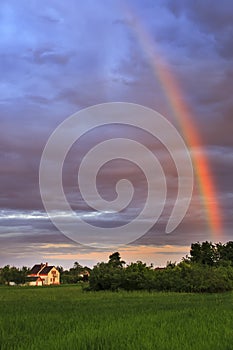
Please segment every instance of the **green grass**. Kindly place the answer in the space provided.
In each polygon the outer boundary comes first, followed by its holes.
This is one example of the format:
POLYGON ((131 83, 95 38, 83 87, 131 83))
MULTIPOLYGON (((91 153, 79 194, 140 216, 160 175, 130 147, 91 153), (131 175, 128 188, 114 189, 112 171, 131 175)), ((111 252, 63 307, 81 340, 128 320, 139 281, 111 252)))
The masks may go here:
POLYGON ((65 349, 69 350, 76 349, 85 350, 100 349, 109 350, 113 349, 122 350, 126 349, 139 350, 147 349, 160 350, 210 350, 233 350, 233 293, 213 294, 154 293, 140 292, 120 292, 116 293, 108 292, 82 292, 79 286, 61 286, 59 287, 0 287, 0 350, 20 349, 24 350, 43 349, 65 349))

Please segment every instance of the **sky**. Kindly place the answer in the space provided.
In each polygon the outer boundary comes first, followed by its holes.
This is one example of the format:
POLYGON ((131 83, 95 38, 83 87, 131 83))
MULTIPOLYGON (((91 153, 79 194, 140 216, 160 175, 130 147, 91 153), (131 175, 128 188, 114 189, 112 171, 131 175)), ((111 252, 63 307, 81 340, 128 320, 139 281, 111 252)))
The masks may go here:
MULTIPOLYGON (((1 0, 0 12, 0 170, 0 266, 7 264, 19 266, 43 262, 70 267, 77 261, 83 265, 93 266, 99 261, 106 261, 113 251, 119 250, 124 260, 128 262, 140 260, 162 267, 168 261, 178 261, 188 253, 192 242, 209 240, 215 242, 232 240, 233 215, 233 104, 232 99, 233 83, 233 5, 231 0, 216 1, 152 0, 121 1, 107 0, 78 2, 74 0, 66 2, 51 1, 1 0), (88 132, 71 146, 63 165, 63 189, 70 206, 79 218, 86 220, 94 226, 103 228, 102 241, 111 242, 109 232, 112 227, 121 227, 135 218, 145 204, 147 191, 147 182, 142 170, 132 162, 120 159, 110 161, 103 165, 96 177, 98 192, 105 200, 112 201, 116 196, 116 182, 123 178, 130 180, 134 188, 132 200, 126 208, 118 213, 98 211, 86 203, 77 186, 77 173, 84 155, 100 142, 118 137, 136 140, 156 155, 166 175, 167 187, 167 197, 165 207, 156 223, 145 233, 121 247, 83 244, 83 230, 77 221, 77 239, 73 240, 58 229, 49 219, 42 202, 39 185, 39 169, 42 153, 49 138, 56 128, 70 116, 88 107, 109 102, 123 102, 138 104, 157 111, 176 128, 184 140, 191 155, 194 171, 194 186, 190 205, 184 218, 174 231, 168 234, 165 228, 174 205, 178 188, 177 171, 169 153, 160 141, 144 130, 120 124, 98 127, 88 132)), ((55 214, 60 216, 59 199, 54 197, 55 214)), ((69 225, 69 218, 64 218, 64 223, 69 225)), ((86 189, 90 185, 86 177, 86 189)), ((93 172, 90 163, 88 171, 93 172)))

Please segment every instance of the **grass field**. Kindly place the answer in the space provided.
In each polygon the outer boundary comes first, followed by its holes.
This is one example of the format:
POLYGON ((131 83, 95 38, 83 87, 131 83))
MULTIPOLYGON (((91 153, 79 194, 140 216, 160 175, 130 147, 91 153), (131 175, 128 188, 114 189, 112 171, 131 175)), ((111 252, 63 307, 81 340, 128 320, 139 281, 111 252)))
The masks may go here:
POLYGON ((109 350, 113 349, 122 350, 126 349, 181 350, 209 350, 233 350, 233 293, 215 294, 181 294, 171 293, 121 292, 116 293, 108 292, 84 292, 77 286, 60 286, 56 287, 0 287, 0 350, 20 349, 24 350, 43 349, 78 349, 82 350, 103 349, 109 350))

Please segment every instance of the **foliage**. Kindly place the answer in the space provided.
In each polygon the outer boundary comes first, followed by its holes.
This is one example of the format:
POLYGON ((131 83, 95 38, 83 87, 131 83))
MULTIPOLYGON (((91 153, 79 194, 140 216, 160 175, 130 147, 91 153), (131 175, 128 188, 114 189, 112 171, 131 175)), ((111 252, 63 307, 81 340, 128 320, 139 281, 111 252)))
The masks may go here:
POLYGON ((151 282, 153 281, 152 268, 152 266, 146 266, 146 264, 141 262, 142 261, 137 261, 136 263, 132 263, 126 267, 124 275, 124 278, 122 282, 122 287, 126 290, 144 290, 142 289, 150 290, 152 286, 151 282))
POLYGON ((4 266, 6 267, 0 268, 0 284, 10 284, 8 283, 13 282, 16 284, 24 284, 26 279, 26 277, 30 269, 24 266, 21 268, 13 267, 15 266, 11 267, 8 265, 4 266))
POLYGON ((233 242, 229 242, 224 245, 220 243, 216 244, 207 241, 202 243, 197 242, 191 245, 190 257, 182 260, 179 264, 168 262, 166 268, 155 269, 139 261, 123 267, 123 263, 118 252, 111 254, 107 263, 98 263, 91 272, 89 290, 110 290, 115 291, 120 289, 124 289, 128 291, 133 290, 148 290, 182 292, 219 292, 228 291, 233 289, 233 242))
POLYGON ((109 261, 106 263, 103 262, 99 263, 95 266, 91 272, 89 280, 90 285, 90 289, 97 290, 110 290, 114 291, 117 290, 122 287, 123 274, 124 274, 123 266, 125 262, 121 260, 120 254, 117 252, 109 256, 109 261))
POLYGON ((119 252, 116 252, 114 253, 109 256, 109 260, 108 264, 112 266, 112 267, 121 268, 125 265, 125 261, 122 261, 120 256, 119 252))
POLYGON ((74 284, 80 281, 84 281, 84 282, 88 281, 89 277, 89 272, 90 274, 91 269, 86 266, 82 267, 84 266, 81 265, 76 261, 73 266, 73 267, 68 270, 63 270, 62 266, 58 268, 60 272, 60 277, 61 283, 68 284, 74 284))
MULTIPOLYGON (((201 243, 199 242, 191 244, 190 257, 183 258, 181 262, 177 264, 169 261, 166 267, 154 269, 152 265, 148 266, 144 263, 140 261, 135 262, 128 265, 122 260, 119 252, 115 252, 109 256, 109 261, 98 263, 92 270, 86 266, 84 267, 77 262, 68 270, 64 270, 61 266, 57 267, 61 274, 61 282, 64 284, 74 284, 80 281, 89 282, 88 290, 96 291, 105 290, 118 291, 122 289, 129 291, 135 290, 187 292, 219 292, 228 291, 233 289, 233 242, 231 241, 225 244, 219 243, 215 244, 206 241, 201 243)), ((23 284, 29 270, 26 266, 21 269, 7 265, 0 269, 0 284, 8 284, 13 281, 17 284, 23 284)))
POLYGON ((189 264, 182 262, 173 269, 165 268, 167 269, 159 270, 155 271, 154 282, 153 289, 159 291, 189 292, 221 292, 231 290, 233 289, 233 269, 231 266, 227 267, 222 266, 218 267, 206 266, 206 267, 199 264, 189 264))
POLYGON ((233 267, 233 241, 230 241, 225 244, 220 243, 214 244, 212 242, 204 241, 206 242, 199 243, 199 242, 191 244, 191 248, 190 253, 191 256, 190 259, 192 262, 199 263, 205 265, 212 266, 221 265, 221 264, 225 265, 226 262, 230 263, 233 267))

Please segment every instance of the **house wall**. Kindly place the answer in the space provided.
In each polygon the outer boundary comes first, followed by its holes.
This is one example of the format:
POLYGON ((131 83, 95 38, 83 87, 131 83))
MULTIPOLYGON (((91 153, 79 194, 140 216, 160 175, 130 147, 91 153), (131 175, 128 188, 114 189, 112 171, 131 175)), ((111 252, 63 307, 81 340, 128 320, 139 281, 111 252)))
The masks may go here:
POLYGON ((31 286, 36 286, 36 284, 37 286, 36 281, 32 281, 28 282, 28 285, 31 286))
POLYGON ((40 275, 40 277, 41 277, 43 281, 43 285, 48 285, 48 276, 46 275, 40 275))
POLYGON ((49 285, 54 284, 60 284, 60 275, 59 271, 55 268, 52 268, 50 272, 48 274, 48 283, 49 285))
POLYGON ((53 267, 48 274, 49 275, 42 275, 42 274, 40 275, 43 280, 43 284, 45 285, 60 284, 60 274, 58 270, 54 267, 53 267))
POLYGON ((44 283, 40 280, 36 280, 38 281, 31 281, 27 284, 30 286, 42 286, 43 284, 44 283))

